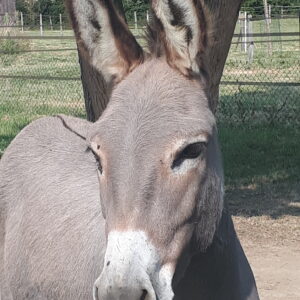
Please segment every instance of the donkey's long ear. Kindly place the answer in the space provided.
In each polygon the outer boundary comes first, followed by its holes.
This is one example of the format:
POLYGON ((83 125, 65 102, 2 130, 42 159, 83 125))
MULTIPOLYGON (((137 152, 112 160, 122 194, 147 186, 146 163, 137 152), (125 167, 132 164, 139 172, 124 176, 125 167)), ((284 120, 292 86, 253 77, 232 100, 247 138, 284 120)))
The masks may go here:
POLYGON ((117 82, 121 81, 127 74, 143 61, 144 55, 142 48, 138 44, 134 37, 129 30, 123 19, 118 14, 111 0, 65 0, 69 11, 72 24, 75 34, 78 46, 83 54, 87 55, 91 63, 97 70, 101 72, 107 82, 113 80, 117 82))
POLYGON ((204 56, 206 45, 206 25, 202 8, 199 0, 152 0, 153 18, 148 30, 148 43, 151 52, 158 56, 165 55, 169 65, 176 68, 185 75, 198 74, 205 71, 204 64, 204 56))

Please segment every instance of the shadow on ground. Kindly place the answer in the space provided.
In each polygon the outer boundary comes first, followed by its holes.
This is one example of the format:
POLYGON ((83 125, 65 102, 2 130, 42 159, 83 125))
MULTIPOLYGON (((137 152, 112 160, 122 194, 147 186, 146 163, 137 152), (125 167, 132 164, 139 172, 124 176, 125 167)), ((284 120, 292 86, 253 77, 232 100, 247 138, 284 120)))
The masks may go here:
POLYGON ((242 216, 246 217, 259 216, 269 216, 275 219, 285 215, 294 216, 300 216, 300 127, 296 125, 292 126, 268 126, 264 125, 254 126, 231 126, 223 124, 219 124, 219 133, 221 148, 223 156, 225 177, 226 193, 225 197, 231 212, 235 216, 242 216))
POLYGON ((227 187, 226 192, 225 199, 233 216, 253 217, 254 216, 269 216, 275 219, 285 215, 292 216, 296 216, 300 217, 300 182, 293 183, 289 182, 284 183, 266 184, 258 186, 254 185, 239 187, 227 187))

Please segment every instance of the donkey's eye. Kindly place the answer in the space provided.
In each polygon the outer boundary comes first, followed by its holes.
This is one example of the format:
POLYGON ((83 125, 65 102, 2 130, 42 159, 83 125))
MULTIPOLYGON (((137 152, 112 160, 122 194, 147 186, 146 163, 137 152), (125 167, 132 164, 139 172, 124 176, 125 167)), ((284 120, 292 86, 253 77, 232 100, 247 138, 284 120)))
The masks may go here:
POLYGON ((183 162, 184 160, 189 159, 195 159, 199 157, 202 153, 206 146, 206 143, 204 142, 197 142, 192 144, 191 144, 186 147, 180 152, 177 154, 175 160, 173 161, 172 168, 173 169, 180 166, 183 162))

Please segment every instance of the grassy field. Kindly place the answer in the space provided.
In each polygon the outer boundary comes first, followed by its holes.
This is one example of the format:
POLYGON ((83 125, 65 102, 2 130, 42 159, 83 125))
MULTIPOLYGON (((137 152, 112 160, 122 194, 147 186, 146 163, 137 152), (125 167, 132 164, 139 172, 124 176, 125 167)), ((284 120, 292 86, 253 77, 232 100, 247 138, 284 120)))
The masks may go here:
POLYGON ((251 185, 256 187, 265 184, 285 182, 300 182, 300 128, 275 126, 231 127, 233 126, 224 126, 220 123, 219 130, 220 142, 224 159, 225 179, 228 187, 237 186, 244 186, 251 185))

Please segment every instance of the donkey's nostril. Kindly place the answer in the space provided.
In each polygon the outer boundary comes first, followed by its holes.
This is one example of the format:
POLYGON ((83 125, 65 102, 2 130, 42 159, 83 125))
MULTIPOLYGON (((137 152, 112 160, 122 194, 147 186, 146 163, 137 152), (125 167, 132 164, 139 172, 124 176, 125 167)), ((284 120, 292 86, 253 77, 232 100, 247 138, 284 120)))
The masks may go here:
POLYGON ((142 294, 140 300, 145 300, 148 293, 147 290, 143 289, 142 292, 142 294))

